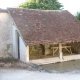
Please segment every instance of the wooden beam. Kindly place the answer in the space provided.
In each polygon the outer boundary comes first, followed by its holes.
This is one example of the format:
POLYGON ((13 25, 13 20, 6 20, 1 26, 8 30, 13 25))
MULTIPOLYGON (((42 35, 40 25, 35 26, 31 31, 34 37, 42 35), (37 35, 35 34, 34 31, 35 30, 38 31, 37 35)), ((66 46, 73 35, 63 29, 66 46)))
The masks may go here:
POLYGON ((61 60, 63 56, 62 49, 62 45, 63 44, 59 43, 59 57, 61 60))
POLYGON ((27 45, 26 50, 26 61, 29 62, 29 45, 27 45))
POLYGON ((71 46, 63 46, 62 48, 66 49, 68 52, 72 54, 71 46))
POLYGON ((58 50, 58 46, 57 48, 53 48, 53 55, 54 57, 54 53, 58 50))

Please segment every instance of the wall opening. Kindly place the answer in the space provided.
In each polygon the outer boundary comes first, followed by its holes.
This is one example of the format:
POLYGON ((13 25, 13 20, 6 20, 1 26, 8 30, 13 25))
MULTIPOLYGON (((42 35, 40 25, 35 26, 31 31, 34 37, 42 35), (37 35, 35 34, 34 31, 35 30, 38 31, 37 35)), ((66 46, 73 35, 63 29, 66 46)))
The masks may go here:
POLYGON ((18 35, 18 59, 20 59, 20 44, 19 37, 19 33, 18 35))
MULTIPOLYGON (((40 59, 47 58, 52 58, 56 57, 60 58, 61 52, 59 55, 59 44, 58 43, 56 44, 42 44, 34 45, 30 45, 30 52, 29 50, 30 56, 30 60, 40 59)), ((73 43, 61 43, 62 47, 62 58, 60 59, 64 59, 64 56, 69 56, 73 55, 80 54, 80 42, 75 42, 73 43)))
POLYGON ((70 42, 72 43, 67 43, 66 46, 71 46, 71 50, 69 49, 68 48, 67 53, 63 50, 63 54, 64 52, 63 56, 72 55, 75 55, 80 54, 80 42, 70 42), (68 50, 69 50, 69 51, 68 52, 68 50), (72 51, 72 54, 71 53, 72 51))
POLYGON ((16 31, 16 48, 17 58, 20 59, 20 43, 19 34, 16 29, 15 33, 16 31))
POLYGON ((30 58, 29 56, 30 60, 40 59, 47 58, 58 57, 58 52, 57 50, 54 56, 53 55, 53 50, 50 48, 54 45, 52 44, 39 44, 35 45, 30 45, 29 48, 30 49, 29 52, 30 58))

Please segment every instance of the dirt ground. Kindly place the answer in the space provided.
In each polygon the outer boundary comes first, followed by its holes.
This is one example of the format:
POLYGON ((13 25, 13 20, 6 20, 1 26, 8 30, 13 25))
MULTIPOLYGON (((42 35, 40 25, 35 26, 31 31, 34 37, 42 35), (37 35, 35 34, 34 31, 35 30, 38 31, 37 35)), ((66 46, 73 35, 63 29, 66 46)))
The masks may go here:
POLYGON ((12 59, 0 59, 0 67, 9 68, 23 68, 24 69, 29 67, 24 63, 18 60, 12 59))
POLYGON ((1 59, 0 62, 0 80, 46 80, 44 79, 49 80, 80 80, 80 69, 76 69, 68 72, 54 72, 52 73, 48 71, 51 71, 40 66, 30 63, 24 63, 18 60, 12 59, 1 59))
POLYGON ((0 68, 2 68, 11 69, 9 68, 13 69, 11 68, 16 69, 25 69, 31 71, 37 71, 50 72, 50 70, 44 67, 31 63, 25 63, 15 59, 6 58, 8 59, 0 59, 0 68))

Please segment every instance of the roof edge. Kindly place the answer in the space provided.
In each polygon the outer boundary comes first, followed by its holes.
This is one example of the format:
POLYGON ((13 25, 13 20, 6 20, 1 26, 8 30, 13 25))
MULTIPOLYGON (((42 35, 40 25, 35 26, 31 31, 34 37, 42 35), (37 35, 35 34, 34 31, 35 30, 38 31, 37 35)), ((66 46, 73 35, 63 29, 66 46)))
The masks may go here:
MULTIPOLYGON (((67 10, 45 10, 39 9, 35 9, 23 8, 11 8, 14 9, 22 9, 29 10, 33 10, 37 11, 35 10, 40 11, 46 11, 44 12, 51 11, 59 11, 57 12, 65 11, 69 11, 67 10)), ((10 7, 6 8, 9 9, 9 8, 10 7)))
POLYGON ((13 23, 17 29, 17 30, 21 36, 21 38, 22 38, 25 45, 26 46, 27 45, 24 40, 21 34, 20 33, 20 32, 16 24, 15 23, 15 22, 10 13, 7 7, 7 11, 11 18, 13 22, 13 23))

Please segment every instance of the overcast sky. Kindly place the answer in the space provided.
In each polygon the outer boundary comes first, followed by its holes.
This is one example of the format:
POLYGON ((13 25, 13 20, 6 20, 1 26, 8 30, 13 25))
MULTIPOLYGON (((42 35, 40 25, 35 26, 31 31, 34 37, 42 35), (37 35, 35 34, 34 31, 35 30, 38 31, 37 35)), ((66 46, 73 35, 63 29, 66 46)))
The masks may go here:
POLYGON ((74 14, 78 11, 80 11, 80 0, 57 0, 64 5, 64 9, 69 11, 73 14, 74 14))
MULTIPOLYGON (((64 5, 64 9, 67 10, 73 14, 74 14, 78 11, 80 11, 80 0, 57 0, 64 5)), ((0 0, 0 8, 12 7, 16 6, 22 2, 26 0, 0 0)))

